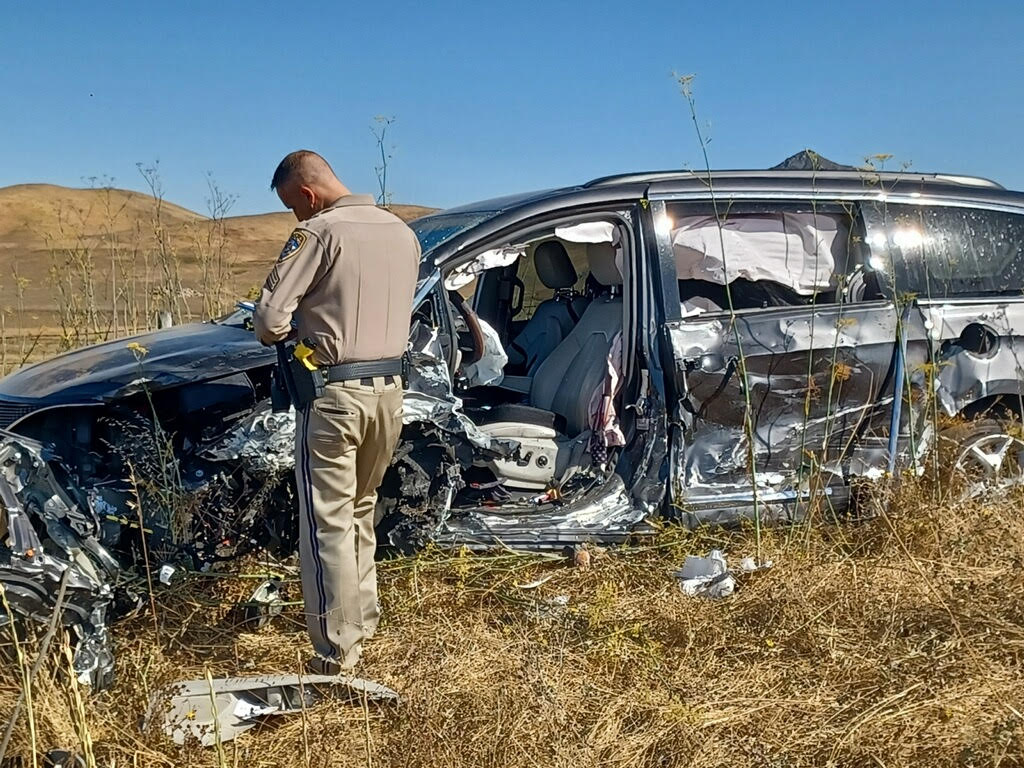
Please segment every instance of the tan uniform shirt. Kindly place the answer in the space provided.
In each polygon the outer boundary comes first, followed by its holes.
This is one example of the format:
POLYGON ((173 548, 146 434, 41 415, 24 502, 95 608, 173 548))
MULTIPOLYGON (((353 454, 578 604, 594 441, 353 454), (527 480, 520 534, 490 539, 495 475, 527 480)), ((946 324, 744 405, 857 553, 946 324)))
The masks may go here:
POLYGON ((347 195, 299 225, 291 234, 265 284, 252 319, 258 339, 268 344, 287 338, 291 331, 290 322, 295 313, 299 340, 309 338, 317 343, 315 359, 321 365, 398 358, 406 351, 413 297, 419 269, 420 246, 412 230, 398 217, 376 206, 370 195, 347 195))

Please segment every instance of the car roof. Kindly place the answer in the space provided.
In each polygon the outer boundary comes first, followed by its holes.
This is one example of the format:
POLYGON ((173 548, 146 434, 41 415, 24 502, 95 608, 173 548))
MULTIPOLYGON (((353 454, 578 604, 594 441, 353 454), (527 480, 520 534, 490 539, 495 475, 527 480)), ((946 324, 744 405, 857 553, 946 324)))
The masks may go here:
POLYGON ((1008 190, 996 182, 985 178, 955 174, 861 170, 841 171, 767 170, 742 170, 735 171, 691 172, 663 171, 598 178, 584 185, 587 189, 612 188, 627 184, 646 183, 650 197, 692 193, 707 194, 712 187, 721 194, 735 193, 812 194, 818 197, 833 195, 863 195, 867 193, 906 194, 923 197, 975 202, 982 204, 1024 206, 1024 193, 1008 190))
POLYGON ((758 194, 763 193, 824 196, 835 195, 862 195, 866 192, 909 195, 1024 208, 1024 193, 1008 190, 992 180, 967 175, 902 171, 846 170, 793 170, 773 169, 697 171, 679 169, 628 173, 599 177, 578 185, 547 189, 485 200, 443 210, 431 216, 455 214, 488 213, 492 215, 434 250, 427 261, 439 265, 469 242, 495 234, 523 217, 569 207, 645 197, 705 194, 711 189, 725 196, 734 193, 758 194))
MULTIPOLYGON (((987 178, 959 174, 925 173, 906 171, 882 171, 870 169, 830 170, 749 169, 745 170, 714 170, 710 172, 711 178, 720 182, 759 183, 785 182, 790 183, 855 182, 859 184, 888 182, 981 188, 1003 190, 1003 186, 987 178)), ((580 186, 592 187, 641 182, 654 183, 705 184, 710 174, 706 171, 684 170, 662 170, 621 174, 599 177, 580 186)))
POLYGON ((723 192, 744 190, 753 192, 769 190, 796 193, 816 192, 821 194, 859 192, 883 185, 886 192, 918 192, 936 196, 976 199, 980 201, 1005 202, 1024 205, 1024 193, 1007 190, 1000 184, 987 178, 958 174, 900 171, 848 170, 810 171, 800 170, 754 170, 701 171, 687 170, 665 170, 625 173, 600 177, 577 185, 533 191, 474 202, 439 212, 443 214, 482 212, 500 213, 577 195, 589 199, 600 197, 603 191, 611 199, 628 188, 631 193, 639 186, 647 187, 652 194, 663 194, 708 191, 710 182, 723 192))

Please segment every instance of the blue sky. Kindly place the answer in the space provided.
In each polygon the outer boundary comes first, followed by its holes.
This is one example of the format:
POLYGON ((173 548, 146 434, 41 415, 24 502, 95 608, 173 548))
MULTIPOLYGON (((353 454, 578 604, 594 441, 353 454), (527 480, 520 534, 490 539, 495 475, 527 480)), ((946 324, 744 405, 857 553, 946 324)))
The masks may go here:
POLYGON ((280 208, 267 182, 282 155, 300 146, 322 152, 353 191, 375 192, 373 116, 392 115, 390 186, 395 201, 447 206, 511 192, 576 183, 599 175, 632 170, 702 166, 699 145, 671 72, 697 74, 694 89, 714 168, 767 167, 808 146, 839 162, 858 163, 867 155, 886 152, 915 169, 978 174, 1024 190, 1024 2, 1005 0, 986 2, 746 2, 681 0, 634 2, 335 2, 331 3, 191 2, 26 3, 0 0, 0 186, 35 181, 83 187, 88 177, 113 177, 116 186, 142 188, 136 164, 158 161, 167 199, 204 212, 207 172, 238 199, 233 213, 254 213, 280 208))

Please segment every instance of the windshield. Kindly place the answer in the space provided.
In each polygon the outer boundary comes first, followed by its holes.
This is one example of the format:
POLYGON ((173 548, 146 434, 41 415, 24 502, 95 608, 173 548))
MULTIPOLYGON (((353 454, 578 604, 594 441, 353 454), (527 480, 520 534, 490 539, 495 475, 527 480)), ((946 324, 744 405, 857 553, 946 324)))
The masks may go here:
POLYGON ((422 252, 425 254, 445 242, 494 215, 494 211, 480 211, 476 212, 429 215, 412 221, 409 225, 413 230, 419 240, 422 252))
POLYGON ((251 318, 254 305, 252 301, 241 301, 236 304, 236 308, 231 312, 216 318, 210 319, 212 323, 220 325, 245 327, 248 319, 251 318))

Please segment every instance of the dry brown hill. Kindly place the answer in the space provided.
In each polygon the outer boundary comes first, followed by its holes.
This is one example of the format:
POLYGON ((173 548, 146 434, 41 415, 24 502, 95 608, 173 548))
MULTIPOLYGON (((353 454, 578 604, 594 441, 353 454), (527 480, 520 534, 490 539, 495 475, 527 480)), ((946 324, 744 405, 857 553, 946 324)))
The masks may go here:
MULTIPOLYGON (((62 230, 70 234, 71 227, 82 233, 99 234, 111 223, 117 230, 126 231, 137 222, 149 222, 156 199, 148 195, 120 189, 79 189, 46 184, 23 184, 0 188, 0 252, 46 250, 49 240, 60 237, 62 230)), ((205 217, 163 200, 163 215, 169 224, 180 225, 200 221, 205 217)))
MULTIPOLYGON (((103 320, 116 307, 121 319, 113 323, 115 336, 150 323, 155 312, 176 292, 187 297, 181 314, 196 318, 212 312, 209 294, 213 290, 221 307, 260 284, 295 222, 289 211, 213 219, 145 193, 113 188, 78 189, 44 184, 26 184, 0 188, 0 322, 5 333, 53 333, 58 326, 66 337, 69 325, 85 325, 92 336, 110 335, 111 319, 103 320)), ((390 209, 407 221, 435 210, 424 206, 394 205, 390 209)), ((75 344, 89 340, 76 333, 75 344)))
MULTIPOLYGON (((153 327, 160 311, 170 311, 176 322, 209 318, 231 309, 236 301, 259 287, 295 222, 289 211, 214 219, 144 193, 112 188, 77 189, 45 184, 27 184, 0 188, 0 374, 60 350, 100 340, 124 336, 153 327)), ((392 205, 393 212, 408 221, 435 210, 424 206, 392 205)))
MULTIPOLYGON (((122 239, 137 234, 152 235, 158 201, 149 194, 113 188, 71 188, 46 184, 23 184, 0 188, 0 270, 5 272, 15 258, 21 266, 23 258, 34 253, 47 253, 55 247, 73 247, 83 240, 96 241, 115 235, 122 239)), ((265 263, 275 255, 295 222, 290 213, 282 211, 257 215, 229 216, 223 220, 230 244, 241 264, 256 262, 265 263)), ((209 218, 163 199, 159 204, 162 223, 175 239, 175 246, 187 253, 193 245, 183 236, 189 228, 211 222, 209 218)), ((408 221, 436 210, 422 206, 397 204, 390 207, 398 216, 408 221)))

